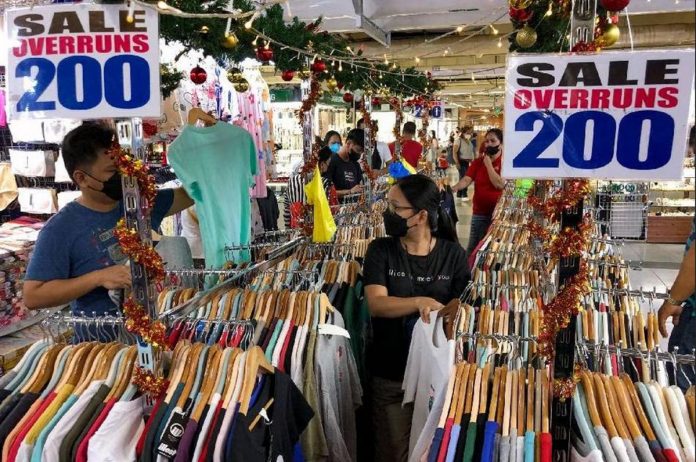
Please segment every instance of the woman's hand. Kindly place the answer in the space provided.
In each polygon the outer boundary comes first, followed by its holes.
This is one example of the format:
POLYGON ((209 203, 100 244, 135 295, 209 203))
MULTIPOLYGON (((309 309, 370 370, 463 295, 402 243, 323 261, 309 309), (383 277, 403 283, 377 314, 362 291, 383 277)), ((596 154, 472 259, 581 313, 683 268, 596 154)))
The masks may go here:
POLYGON ((417 297, 416 303, 421 319, 424 323, 429 324, 430 318, 430 313, 433 311, 437 311, 443 308, 445 306, 434 299, 427 297, 417 297))

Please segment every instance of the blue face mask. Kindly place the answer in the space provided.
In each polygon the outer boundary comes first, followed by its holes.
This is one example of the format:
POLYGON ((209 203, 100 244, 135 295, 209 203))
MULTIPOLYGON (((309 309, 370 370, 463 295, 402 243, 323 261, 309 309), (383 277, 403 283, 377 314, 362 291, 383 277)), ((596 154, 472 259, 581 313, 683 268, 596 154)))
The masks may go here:
POLYGON ((338 153, 341 147, 342 147, 341 143, 336 142, 329 145, 330 148, 333 153, 338 153))

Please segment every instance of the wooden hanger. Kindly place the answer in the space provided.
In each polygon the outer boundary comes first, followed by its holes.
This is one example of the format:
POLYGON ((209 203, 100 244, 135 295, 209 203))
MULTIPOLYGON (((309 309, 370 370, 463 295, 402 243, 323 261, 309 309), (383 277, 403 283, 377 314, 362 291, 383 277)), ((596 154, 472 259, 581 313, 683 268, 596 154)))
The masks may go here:
POLYGON ((634 413, 633 407, 629 399, 624 385, 620 378, 616 376, 612 376, 610 379, 616 399, 616 403, 623 415, 626 426, 631 435, 631 439, 634 440, 642 435, 637 419, 634 413))
POLYGON ((461 381, 461 375, 464 369, 464 365, 460 363, 456 365, 455 370, 455 382, 450 404, 448 410, 446 413, 448 419, 454 420, 456 416, 460 401, 464 401, 465 397, 463 393, 463 389, 466 385, 462 379, 461 381))
POLYGON ((629 433, 627 429, 623 414, 619 406, 615 392, 610 379, 606 374, 598 374, 602 381, 612 420, 616 427, 617 432, 620 437, 625 440, 629 438, 629 433))
POLYGON ((115 383, 108 395, 104 400, 105 403, 112 399, 119 399, 123 394, 129 385, 133 369, 138 354, 136 346, 130 346, 127 351, 119 368, 119 374, 115 383))
POLYGON ((205 367, 205 373, 201 388, 200 399, 197 406, 192 410, 191 417, 194 421, 200 422, 204 409, 213 393, 217 384, 220 368, 219 368, 222 351, 218 344, 210 349, 205 367))
POLYGON ((527 371, 527 403, 526 424, 525 428, 527 432, 535 432, 534 420, 535 414, 535 370, 530 366, 527 371))
POLYGON ((527 401, 526 396, 527 389, 526 380, 526 372, 523 368, 518 371, 518 382, 517 405, 517 429, 518 435, 524 435, 526 415, 526 405, 527 401))
POLYGON ((472 410, 473 406, 474 391, 475 379, 478 368, 475 364, 471 364, 468 373, 466 393, 465 414, 476 414, 476 411, 472 410))
POLYGON ((58 356, 64 345, 51 345, 44 353, 37 364, 34 375, 30 379, 21 391, 23 393, 38 393, 42 391, 44 387, 48 384, 53 374, 58 356))
POLYGON ((206 126, 211 126, 216 124, 217 120, 211 115, 205 112, 199 107, 193 107, 188 113, 187 117, 187 121, 188 125, 195 125, 199 120, 205 123, 206 126))
POLYGON ((472 403, 470 423, 476 424, 479 410, 480 406, 481 386, 482 380, 481 381, 483 371, 479 368, 475 368, 475 377, 473 383, 473 398, 472 403))
POLYGON ((653 441, 657 439, 640 400, 636 391, 635 387, 629 375, 625 373, 620 374, 620 378, 624 385, 624 388, 637 417, 637 419, 648 441, 653 441))
POLYGON ((517 370, 511 370, 508 374, 505 389, 505 400, 503 422, 501 426, 501 432, 502 436, 510 436, 511 425, 516 425, 517 410, 517 370))
POLYGON ((478 414, 485 414, 488 405, 489 387, 489 380, 491 369, 491 363, 487 362, 483 369, 480 387, 481 388, 479 402, 479 407, 478 414))
POLYGON ((467 392, 469 377, 469 372, 472 366, 468 363, 462 363, 461 368, 458 372, 457 380, 461 383, 461 395, 458 401, 457 408, 455 414, 455 424, 461 425, 463 416, 465 409, 465 405, 468 398, 467 392))
POLYGON ((495 368, 493 382, 493 386, 488 414, 488 421, 491 422, 496 421, 498 406, 499 392, 502 368, 495 368))
POLYGON ((600 374, 594 372, 592 376, 595 394, 599 403, 599 407, 602 426, 605 428, 610 439, 619 436, 610 410, 606 392, 600 374))
POLYGON ((249 408, 251 396, 254 388, 257 375, 260 372, 274 374, 275 370, 273 366, 267 360, 262 349, 257 345, 248 350, 244 371, 244 375, 241 395, 239 412, 244 415, 247 415, 249 408))
POLYGON ((177 407, 183 409, 186 401, 189 397, 192 388, 194 384, 195 378, 198 372, 197 366, 201 355, 203 351, 204 345, 199 343, 194 343, 192 346, 187 359, 188 364, 185 369, 182 376, 184 385, 183 390, 177 402, 177 407))

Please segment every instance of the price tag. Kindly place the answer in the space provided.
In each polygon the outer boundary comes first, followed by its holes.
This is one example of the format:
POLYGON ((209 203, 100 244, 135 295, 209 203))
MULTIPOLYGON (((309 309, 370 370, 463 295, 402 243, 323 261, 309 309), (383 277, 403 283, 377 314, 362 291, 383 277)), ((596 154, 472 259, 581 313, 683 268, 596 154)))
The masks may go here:
POLYGON ((689 104, 693 96, 694 50, 670 50, 666 51, 606 52, 596 54, 552 55, 514 55, 509 58, 506 80, 507 94, 505 109, 505 149, 501 174, 506 178, 558 178, 579 177, 601 179, 652 180, 677 180, 681 178, 686 145, 689 104))
POLYGON ((6 14, 8 57, 7 81, 8 89, 8 113, 10 120, 56 118, 88 119, 130 117, 160 117, 158 14, 153 8, 137 6, 130 16, 127 5, 70 4, 65 4, 8 10, 6 14))

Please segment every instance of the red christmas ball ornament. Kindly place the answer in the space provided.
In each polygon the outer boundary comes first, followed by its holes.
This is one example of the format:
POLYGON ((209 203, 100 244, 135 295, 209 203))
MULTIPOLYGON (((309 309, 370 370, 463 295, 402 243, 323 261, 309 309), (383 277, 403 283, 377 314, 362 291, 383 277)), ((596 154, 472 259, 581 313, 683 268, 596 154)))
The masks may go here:
POLYGON ((533 16, 533 12, 527 9, 521 9, 510 7, 509 11, 509 15, 511 19, 515 22, 524 23, 528 22, 533 16))
POLYGON ((607 10, 613 12, 617 12, 622 10, 628 6, 631 0, 600 0, 601 5, 607 10))
POLYGON ((377 106, 381 105, 381 102, 380 98, 376 97, 373 97, 371 101, 371 102, 373 106, 377 106))
POLYGON ((321 59, 317 59, 311 64, 311 68, 312 72, 319 74, 325 71, 327 67, 325 62, 321 59))
POLYGON ((295 76, 295 71, 293 70, 284 70, 281 75, 282 80, 287 82, 292 81, 295 76))
POLYGON ((346 103, 351 103, 354 101, 354 97, 352 93, 348 92, 345 92, 343 96, 343 101, 346 103))
POLYGON ((337 84, 337 88, 339 91, 343 89, 345 85, 343 83, 339 82, 337 84))
POLYGON ((259 60, 263 62, 267 62, 272 60, 274 55, 273 51, 270 47, 266 46, 260 46, 262 47, 258 47, 256 51, 256 55, 259 60))
POLYGON ((197 85, 200 85, 206 82, 207 78, 207 74, 206 70, 199 66, 197 66, 190 70, 190 78, 193 83, 197 85))

